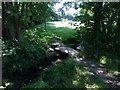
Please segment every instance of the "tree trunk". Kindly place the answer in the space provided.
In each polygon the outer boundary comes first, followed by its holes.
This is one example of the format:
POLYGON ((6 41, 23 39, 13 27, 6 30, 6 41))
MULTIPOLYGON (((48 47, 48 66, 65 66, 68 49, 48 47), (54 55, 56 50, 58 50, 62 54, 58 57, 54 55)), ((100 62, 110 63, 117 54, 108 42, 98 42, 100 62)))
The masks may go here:
POLYGON ((46 22, 46 17, 45 20, 45 31, 47 27, 46 22))
POLYGON ((101 15, 102 7, 102 3, 100 2, 98 3, 96 3, 94 9, 94 30, 95 32, 100 31, 101 27, 101 15))
POLYGON ((100 35, 99 36, 101 29, 101 19, 102 5, 104 3, 100 2, 96 2, 98 3, 95 3, 94 10, 94 26, 93 27, 94 31, 93 35, 94 39, 93 37, 94 41, 94 46, 97 47, 97 43, 99 43, 99 39, 100 35))

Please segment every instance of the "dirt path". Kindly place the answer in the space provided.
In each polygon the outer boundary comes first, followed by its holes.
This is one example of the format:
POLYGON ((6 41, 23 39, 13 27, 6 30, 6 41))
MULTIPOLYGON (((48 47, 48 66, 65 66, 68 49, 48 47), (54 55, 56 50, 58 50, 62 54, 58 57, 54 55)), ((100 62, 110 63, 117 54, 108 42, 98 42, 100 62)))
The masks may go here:
POLYGON ((64 46, 59 47, 55 48, 55 50, 58 50, 65 53, 75 56, 79 54, 80 53, 76 50, 75 49, 64 46))
POLYGON ((72 58, 69 60, 73 60, 79 63, 83 63, 85 65, 84 68, 89 70, 90 71, 96 76, 102 80, 104 80, 102 81, 111 87, 109 88, 120 88, 120 82, 111 74, 113 73, 107 73, 105 70, 104 65, 95 63, 95 62, 88 60, 87 60, 84 58, 72 58))
MULTIPOLYGON (((99 78, 111 88, 120 88, 120 83, 115 76, 112 75, 114 74, 106 72, 104 65, 96 63, 96 62, 89 60, 88 60, 84 58, 70 58, 70 60, 73 60, 79 63, 81 63, 85 65, 84 68, 92 72, 93 74, 99 78)), ((76 50, 72 48, 68 47, 64 45, 60 46, 54 49, 57 50, 58 50, 71 55, 76 56, 80 53, 76 50)))

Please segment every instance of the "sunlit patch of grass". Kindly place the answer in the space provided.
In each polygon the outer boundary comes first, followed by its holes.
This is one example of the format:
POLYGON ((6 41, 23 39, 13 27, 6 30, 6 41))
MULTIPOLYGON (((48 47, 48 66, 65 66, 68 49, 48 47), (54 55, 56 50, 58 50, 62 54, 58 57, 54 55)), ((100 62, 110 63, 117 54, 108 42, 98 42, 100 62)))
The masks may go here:
MULTIPOLYGON (((61 21, 59 22, 48 22, 47 25, 46 30, 43 34, 46 36, 47 35, 56 34, 54 35, 58 36, 62 38, 62 41, 66 41, 67 39, 75 37, 74 33, 77 32, 72 28, 71 28, 70 24, 69 26, 67 22, 63 22, 61 21)), ((44 24, 42 25, 39 26, 44 28, 44 24)))
POLYGON ((93 75, 87 75, 87 77, 85 77, 85 87, 88 88, 108 88, 108 86, 104 83, 102 83, 104 82, 95 76, 93 75))
POLYGON ((106 64, 107 62, 107 58, 104 56, 103 55, 100 59, 100 63, 102 64, 106 64))
POLYGON ((100 88, 97 84, 89 85, 90 84, 86 84, 84 85, 88 88, 100 88))
POLYGON ((110 57, 106 56, 102 56, 100 59, 100 63, 105 65, 105 68, 107 72, 109 72, 113 73, 119 70, 120 62, 120 60, 116 57, 114 56, 110 57))
POLYGON ((76 27, 72 25, 67 21, 55 21, 53 22, 47 22, 47 25, 51 25, 50 24, 53 26, 58 27, 68 27, 74 29, 76 27))
POLYGON ((49 31, 46 33, 53 34, 54 34, 62 38, 62 41, 66 41, 67 39, 75 37, 74 35, 75 31, 67 28, 61 28, 61 30, 56 30, 58 29, 60 28, 58 28, 54 31, 49 31))
POLYGON ((105 88, 109 87, 105 84, 99 79, 92 74, 87 70, 83 68, 83 65, 79 64, 76 63, 76 62, 68 60, 64 60, 64 61, 56 66, 54 66, 47 68, 43 71, 42 76, 41 76, 36 80, 34 82, 27 84, 29 85, 22 86, 25 88, 105 88))

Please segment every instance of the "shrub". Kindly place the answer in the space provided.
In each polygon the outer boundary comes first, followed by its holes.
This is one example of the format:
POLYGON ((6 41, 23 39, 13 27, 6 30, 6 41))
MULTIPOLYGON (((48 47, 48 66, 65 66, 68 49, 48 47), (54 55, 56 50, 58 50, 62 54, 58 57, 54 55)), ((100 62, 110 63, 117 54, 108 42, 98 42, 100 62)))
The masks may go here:
POLYGON ((19 41, 19 44, 17 46, 13 47, 11 46, 13 45, 8 44, 11 42, 4 42, 3 53, 3 65, 4 71, 8 73, 12 73, 16 71, 20 72, 21 71, 22 71, 31 67, 35 67, 37 64, 42 63, 45 59, 45 50, 44 45, 41 41, 41 36, 39 35, 43 32, 40 31, 40 28, 35 29, 27 30, 22 34, 22 35, 19 41), (8 48, 9 46, 9 50, 8 48))
POLYGON ((76 48, 79 44, 79 42, 77 38, 78 37, 73 37, 71 38, 70 38, 63 42, 64 43, 69 46, 76 49, 76 48))
POLYGON ((56 34, 52 34, 50 35, 43 35, 43 38, 42 36, 41 40, 45 45, 49 45, 51 43, 61 42, 61 38, 60 37, 55 35, 56 34))

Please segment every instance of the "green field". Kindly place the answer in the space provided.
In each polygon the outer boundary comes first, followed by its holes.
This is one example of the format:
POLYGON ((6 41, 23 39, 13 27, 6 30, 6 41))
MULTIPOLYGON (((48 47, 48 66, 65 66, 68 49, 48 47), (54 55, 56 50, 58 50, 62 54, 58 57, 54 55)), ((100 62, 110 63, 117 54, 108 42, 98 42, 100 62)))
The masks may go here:
MULTIPOLYGON (((68 22, 58 21, 56 22, 47 22, 46 27, 47 25, 46 32, 43 34, 48 35, 56 34, 54 35, 61 37, 63 42, 64 41, 65 41, 70 38, 74 38, 75 36, 76 30, 75 32, 74 27, 71 26, 68 22)), ((42 24, 43 29, 44 27, 44 25, 42 24)))

